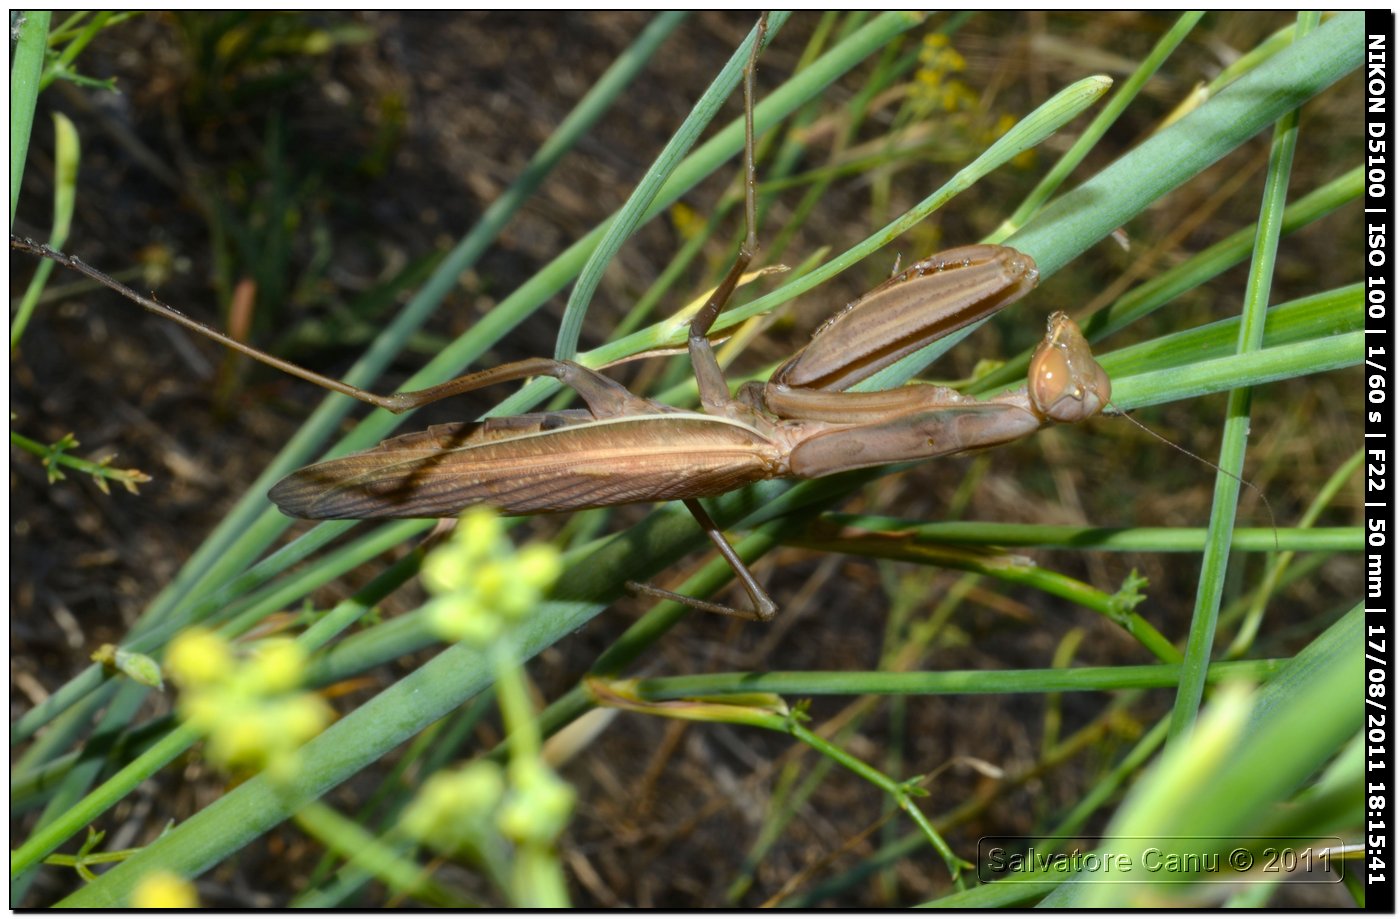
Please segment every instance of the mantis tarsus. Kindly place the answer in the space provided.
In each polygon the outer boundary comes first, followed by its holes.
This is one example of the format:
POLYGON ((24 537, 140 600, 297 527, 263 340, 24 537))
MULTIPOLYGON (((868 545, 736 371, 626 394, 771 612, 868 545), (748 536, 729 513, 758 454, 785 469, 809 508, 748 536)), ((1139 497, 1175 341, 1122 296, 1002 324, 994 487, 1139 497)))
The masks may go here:
POLYGON ((944 387, 920 384, 869 394, 842 391, 940 337, 990 315, 1033 289, 1039 275, 1031 257, 1007 247, 985 245, 957 248, 913 264, 827 321, 805 348, 779 368, 765 385, 748 384, 733 398, 707 336, 757 249, 753 160, 753 71, 764 30, 761 23, 744 78, 746 136, 744 151, 746 239, 725 278, 690 324, 689 349, 704 411, 686 411, 635 395, 619 384, 580 364, 539 357, 470 374, 422 391, 380 396, 306 370, 255 350, 137 293, 75 258, 12 236, 11 247, 42 255, 87 275, 161 315, 272 366, 396 413, 496 383, 547 374, 578 392, 588 408, 439 426, 390 439, 372 450, 327 461, 294 472, 273 488, 269 497, 290 517, 354 519, 454 516, 471 505, 489 505, 511 515, 574 510, 644 501, 682 500, 739 576, 753 606, 748 612, 677 596, 698 608, 768 620, 777 610, 698 501, 750 483, 776 477, 814 478, 852 469, 979 450, 1019 439, 1052 422, 1077 422, 1100 412, 1109 399, 1109 382, 1074 323, 1063 312, 1052 315, 1025 387, 981 402, 944 387))

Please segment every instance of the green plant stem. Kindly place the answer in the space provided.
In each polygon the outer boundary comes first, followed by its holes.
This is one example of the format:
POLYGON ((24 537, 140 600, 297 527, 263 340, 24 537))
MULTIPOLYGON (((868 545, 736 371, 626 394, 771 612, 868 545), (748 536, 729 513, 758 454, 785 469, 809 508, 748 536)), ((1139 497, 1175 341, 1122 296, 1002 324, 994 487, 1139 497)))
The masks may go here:
MULTIPOLYGON (((783 696, 870 695, 929 695, 1114 691, 1174 687, 1183 672, 1180 665, 1152 664, 1143 665, 990 671, 862 672, 811 672, 717 673, 635 680, 630 686, 638 697, 651 702, 752 693, 770 693, 783 696)), ((1209 680, 1213 683, 1236 677, 1263 681, 1286 665, 1287 660, 1253 660, 1214 663, 1208 669, 1209 680)))
MULTIPOLYGON (((78 79, 78 75, 70 67, 87 45, 110 24, 130 15, 106 11, 102 11, 93 16, 92 20, 83 24, 71 37, 66 36, 66 41, 61 50, 49 63, 42 78, 41 88, 45 88, 58 78, 78 79)), ((63 24, 68 26, 72 19, 63 24)))
POLYGON ((1120 608, 1114 597, 1087 584, 1059 573, 1033 565, 1026 559, 999 554, 976 553, 902 539, 866 538, 859 536, 826 537, 816 536, 795 536, 783 541, 787 544, 824 552, 832 552, 935 565, 982 574, 1010 583, 1025 585, 1079 604, 1100 613, 1124 629, 1161 661, 1172 663, 1179 661, 1180 654, 1170 641, 1140 615, 1120 608))
MULTIPOLYGON (((1196 720, 1204 690, 1224 584, 1248 431, 1251 390, 1243 386, 1230 392, 1207 544, 1202 565, 1195 608, 1185 650, 1185 666, 1173 710, 1168 744, 1171 749, 1183 744, 1196 720)), ((1259 221, 1259 230, 1246 289, 1239 343, 1240 354, 1256 353, 1261 348, 1283 212, 1297 137, 1297 110, 1286 113, 1277 123, 1259 221)), ((1317 16, 1302 15, 1299 20, 1298 41, 1317 23, 1317 16)))
MULTIPOLYGON (((1023 524, 971 521, 925 522, 885 516, 829 513, 821 514, 819 527, 844 528, 897 533, 904 538, 948 545, 1090 549, 1096 551, 1131 552, 1200 552, 1206 541, 1206 528, 1131 527, 1127 528, 1023 524)), ((1360 527, 1339 527, 1321 528, 1302 526, 1278 529, 1264 528, 1235 529, 1232 534, 1231 551, 1244 552, 1271 552, 1277 547, 1296 551, 1359 552, 1364 549, 1364 535, 1360 527)))
MULTIPOLYGON (((1258 633, 1268 601, 1284 576, 1297 551, 1294 547, 1279 546, 1283 550, 1271 562, 1244 615, 1244 622, 1225 653, 1226 658, 1238 658, 1247 653, 1258 633)), ((1314 497, 1300 520, 1300 530, 1306 531, 1329 505, 1347 481, 1351 479, 1360 468, 1364 457, 1364 447, 1355 453, 1333 473, 1314 497)), ((1356 533, 1358 545, 1353 551, 1363 551, 1364 534, 1358 528, 1356 533)))
POLYGON ((917 786, 891 779, 882 772, 789 718, 786 730, 794 737, 888 794, 899 809, 905 812, 915 824, 925 839, 939 854, 948 869, 953 882, 962 888, 962 872, 976 867, 958 856, 913 800, 917 786))
MULTIPOLYGON (((11 430, 10 439, 12 445, 43 459, 45 464, 63 466, 97 479, 114 481, 134 492, 136 484, 149 481, 149 477, 134 469, 119 469, 100 463, 72 456, 65 452, 65 447, 77 444, 63 445, 44 445, 11 430)), ((56 473, 50 472, 51 480, 56 473)))
POLYGON ((299 811, 294 818, 297 824, 328 849, 346 860, 348 866, 368 871, 397 895, 410 895, 436 906, 455 908, 469 908, 480 905, 467 901, 436 883, 427 869, 406 858, 394 847, 366 832, 360 824, 343 816, 327 805, 315 800, 299 811))
MULTIPOLYGON (((81 151, 77 131, 73 124, 65 115, 55 112, 53 116, 55 140, 54 169, 54 200, 49 245, 60 250, 65 243, 70 229, 76 200, 77 177, 81 151)), ((45 260, 38 265, 11 322, 10 345, 12 350, 17 347, 44 291, 49 276, 54 266, 53 262, 45 260)))

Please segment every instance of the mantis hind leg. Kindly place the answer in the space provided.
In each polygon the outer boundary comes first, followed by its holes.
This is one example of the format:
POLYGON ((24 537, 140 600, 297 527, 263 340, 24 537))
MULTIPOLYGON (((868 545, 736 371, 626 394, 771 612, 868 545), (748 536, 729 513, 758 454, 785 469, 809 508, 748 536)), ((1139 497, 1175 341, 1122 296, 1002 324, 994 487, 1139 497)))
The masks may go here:
POLYGON ((753 621, 768 622, 776 615, 778 607, 762 588, 709 514, 696 499, 686 499, 684 503, 734 572, 747 593, 752 609, 741 609, 703 600, 633 581, 628 581, 625 586, 633 592, 673 601, 694 609, 753 621))
POLYGON ((651 402, 634 395, 619 384, 578 363, 544 358, 532 358, 465 375, 423 390, 381 395, 318 373, 265 353, 193 319, 150 297, 143 296, 126 285, 75 257, 34 241, 11 235, 11 248, 45 258, 85 275, 153 313, 251 358, 288 374, 396 414, 415 409, 447 397, 501 383, 537 376, 550 376, 573 388, 586 402, 597 418, 610 417, 651 408, 651 402))

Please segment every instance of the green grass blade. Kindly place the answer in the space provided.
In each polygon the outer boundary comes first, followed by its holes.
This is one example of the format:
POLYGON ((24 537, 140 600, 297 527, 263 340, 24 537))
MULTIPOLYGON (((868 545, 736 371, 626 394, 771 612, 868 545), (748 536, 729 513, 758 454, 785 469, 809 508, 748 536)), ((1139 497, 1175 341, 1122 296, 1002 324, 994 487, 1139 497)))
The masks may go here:
POLYGON ((1340 14, 1230 86, 1193 113, 1155 135, 1079 187, 1050 204, 1005 243, 1031 254, 1044 276, 1048 276, 1143 211, 1149 205, 1362 64, 1364 18, 1358 13, 1340 14))
MULTIPOLYGON (((1209 281, 1244 259, 1250 253, 1257 230, 1254 225, 1242 229, 1131 290, 1106 308, 1097 312, 1080 325, 1090 342, 1099 342, 1114 332, 1151 313, 1183 293, 1209 281)), ((1289 205, 1284 214, 1282 232, 1291 233, 1331 213, 1342 205, 1360 199, 1363 187, 1363 169, 1359 166, 1289 205)), ((1028 348, 974 385, 970 391, 977 393, 993 391, 1004 386, 1017 386, 1024 380, 1033 349, 1028 348)))
MULTIPOLYGON (((1110 836, 1147 838, 1137 844, 1146 847, 1155 838, 1168 853, 1181 842, 1214 838, 1227 845, 1231 835, 1247 834, 1268 819, 1271 810, 1292 796, 1348 742, 1362 724, 1363 698, 1354 688, 1363 684, 1363 611, 1359 603, 1285 666, 1275 678, 1242 701, 1248 713, 1220 736, 1199 737, 1200 743, 1183 742, 1169 748, 1152 772, 1139 782, 1109 828, 1110 836), (1317 706, 1317 699, 1333 700, 1327 706, 1317 706)), ((1063 884, 1042 906, 1122 905, 1135 899, 1123 885, 1063 884)))
MULTIPOLYGON (((554 355, 558 360, 572 360, 576 355, 578 342, 587 308, 606 268, 627 239, 642 222, 656 196, 698 138, 739 84, 758 36, 756 25, 695 105, 609 225, 603 238, 586 263, 571 293, 560 325, 554 355)), ((767 30, 767 41, 772 42, 791 13, 776 12, 770 15, 767 30)))
POLYGON ((13 49, 10 102, 10 198, 10 226, 13 228, 22 182, 45 57, 51 13, 47 11, 23 11, 17 40, 13 49))
MULTIPOLYGON (((751 693, 771 693, 792 697, 831 695, 942 695, 1111 691, 1175 687, 1182 673, 1179 665, 1153 664, 1143 665, 1036 669, 1032 670, 909 672, 859 671, 840 672, 818 671, 807 672, 715 673, 638 680, 630 685, 642 699, 657 701, 751 693)), ((1253 660, 1212 664, 1208 675, 1212 683, 1243 679, 1264 682, 1287 668, 1288 661, 1253 660)))
POLYGON ((999 242, 1024 224, 1062 184, 1101 139, 1165 61, 1198 23, 1204 13, 1197 11, 1185 12, 1142 61, 1138 68, 1122 83, 1074 144, 1057 162, 1021 205, 987 241, 999 242))
MULTIPOLYGON (((1182 742, 1197 716, 1205 686, 1204 674, 1210 660, 1223 589, 1246 449, 1251 398, 1250 388, 1244 387, 1231 390, 1223 434, 1208 538, 1191 626, 1187 640, 1185 669, 1174 705, 1168 743, 1169 749, 1182 742)), ((1282 217, 1297 139, 1298 113, 1292 110, 1281 118, 1275 132, 1259 221, 1259 230, 1246 290, 1238 349, 1241 356, 1259 352, 1264 337, 1265 315, 1272 286, 1282 217)), ((1303 14, 1299 19, 1299 41, 1305 40, 1306 29, 1316 25, 1317 15, 1303 14)))

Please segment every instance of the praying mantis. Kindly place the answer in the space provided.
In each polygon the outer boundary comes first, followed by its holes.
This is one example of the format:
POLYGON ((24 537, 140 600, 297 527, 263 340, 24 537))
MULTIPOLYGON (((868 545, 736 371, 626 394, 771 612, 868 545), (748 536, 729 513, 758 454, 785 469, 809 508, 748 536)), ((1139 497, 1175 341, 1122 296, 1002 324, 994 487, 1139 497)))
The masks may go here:
POLYGON ((1053 313, 1023 388, 981 402, 944 387, 920 384, 880 392, 854 393, 845 390, 915 350, 1000 310, 1032 290, 1039 277, 1033 258, 1007 246, 975 245, 950 250, 910 265, 827 321, 808 345, 777 369, 766 384, 748 384, 732 397, 708 336, 757 250, 754 171, 753 72, 764 29, 761 24, 744 77, 745 121, 744 157, 746 238, 726 276, 691 322, 687 344, 703 410, 687 411, 635 395, 615 381, 572 361, 538 358, 514 362, 418 391, 380 396, 271 357, 137 293, 78 259, 14 236, 11 245, 79 271, 166 318, 281 370, 397 414, 481 387, 537 376, 552 376, 578 393, 588 407, 445 425, 389 439, 371 450, 319 463, 288 475, 268 495, 286 515, 312 519, 370 519, 454 516, 470 506, 487 505, 509 515, 580 510, 635 502, 682 500, 739 577, 752 607, 743 611, 643 587, 700 608, 767 621, 778 611, 698 500, 772 477, 815 478, 843 471, 985 449, 1020 439, 1050 423, 1083 421, 1105 409, 1111 385, 1076 325, 1064 313, 1053 313))
MULTIPOLYGON (((1050 423, 1076 423, 1100 413, 1110 400, 1111 384, 1074 321, 1062 312, 1053 313, 1022 388, 980 402, 943 386, 920 384, 869 393, 845 392, 845 388, 947 334, 987 316, 1028 292, 1038 279, 1031 257, 1007 247, 983 245, 958 248, 919 261, 855 302, 821 328, 808 346, 777 369, 765 385, 748 384, 732 398, 707 335, 749 259, 743 254, 691 324, 689 343, 704 412, 687 411, 635 395, 620 384, 581 364, 544 358, 522 360, 461 377, 426 390, 382 396, 340 384, 341 390, 377 407, 402 412, 484 386, 540 375, 557 378, 584 398, 585 408, 435 426, 388 440, 370 450, 316 464, 293 473, 274 486, 268 496, 287 515, 311 519, 374 519, 454 516, 469 507, 486 504, 510 515, 568 511, 647 501, 682 500, 733 568, 754 603, 750 612, 681 598, 702 608, 769 620, 777 611, 698 500, 772 477, 816 478, 844 471, 985 449, 1023 438, 1050 423)), ((76 270, 199 332, 224 340, 222 335, 140 295, 79 260, 26 240, 12 238, 12 247, 47 257, 76 270)), ((238 349, 282 368, 284 363, 243 346, 238 349)))
MULTIPOLYGON (((1076 422, 1100 413, 1110 397, 1110 383, 1072 319, 1056 312, 1032 361, 1027 387, 980 402, 941 386, 917 385, 873 393, 848 393, 790 381, 834 377, 846 384, 864 379, 899 356, 938 338, 940 326, 959 328, 1001 307, 1034 284, 1035 268, 1029 257, 1006 247, 973 246, 925 259, 862 299, 816 335, 809 347, 782 366, 764 386, 748 386, 732 399, 705 333, 722 305, 717 296, 693 322, 689 340, 704 413, 688 412, 633 395, 619 384, 581 365, 549 359, 521 361, 445 384, 453 392, 523 376, 552 375, 577 391, 589 408, 488 420, 480 424, 448 424, 387 440, 375 449, 309 466, 280 481, 268 495, 287 515, 314 519, 449 516, 480 503, 513 515, 576 510, 642 501, 682 500, 742 580, 759 620, 771 619, 776 610, 697 500, 772 477, 816 478, 843 471, 984 449, 1019 439, 1052 422, 1076 422), (858 339, 882 329, 903 334, 901 348, 858 339)), ((429 389, 428 402, 443 395, 429 389)))

